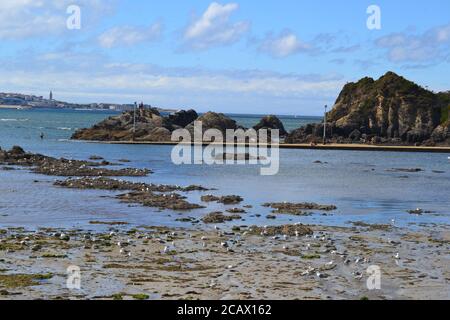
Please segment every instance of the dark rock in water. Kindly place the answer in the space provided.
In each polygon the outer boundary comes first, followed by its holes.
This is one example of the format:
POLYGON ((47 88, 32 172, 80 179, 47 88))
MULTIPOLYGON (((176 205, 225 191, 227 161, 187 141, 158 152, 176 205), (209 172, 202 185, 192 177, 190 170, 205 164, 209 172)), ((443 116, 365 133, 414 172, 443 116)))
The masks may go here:
POLYGON ((226 153, 222 154, 219 154, 214 157, 217 160, 222 160, 226 161, 227 160, 240 161, 259 160, 257 161, 263 160, 267 159, 266 158, 262 156, 253 156, 249 153, 226 153))
MULTIPOLYGON (((341 92, 333 108, 327 115, 327 137, 331 142, 342 143, 349 143, 362 140, 366 143, 400 145, 412 145, 419 144, 432 145, 437 144, 448 145, 450 141, 448 134, 448 110, 450 103, 450 92, 436 94, 421 87, 392 72, 389 72, 376 81, 371 78, 364 78, 356 83, 347 83, 341 92)), ((320 142, 323 135, 323 124, 312 124, 291 132, 286 139, 286 143, 299 143, 320 142)))
POLYGON ((104 160, 104 158, 99 156, 93 155, 89 157, 89 160, 97 161, 98 160, 104 160))
POLYGON ((20 155, 24 155, 25 153, 25 151, 19 146, 13 146, 11 150, 10 149, 10 154, 16 156, 20 155))
POLYGON ((123 168, 118 170, 103 168, 101 163, 86 161, 63 159, 65 158, 58 159, 38 154, 26 153, 21 147, 15 147, 9 151, 0 151, 0 164, 27 167, 31 167, 33 172, 41 174, 53 176, 80 177, 94 176, 98 177, 103 176, 145 176, 152 172, 147 169, 123 168))
POLYGON ((239 214, 245 213, 247 212, 243 209, 237 208, 234 208, 226 210, 228 213, 239 214))
POLYGON ((269 115, 261 119, 259 123, 255 126, 252 128, 257 131, 261 129, 273 130, 274 129, 279 130, 279 134, 281 138, 287 135, 287 131, 286 131, 282 122, 281 122, 279 118, 273 115, 269 115))
POLYGON ((420 168, 392 168, 385 171, 392 172, 399 172, 414 173, 421 172, 424 170, 420 168))
POLYGON ((190 124, 198 118, 198 115, 196 111, 191 109, 192 110, 184 111, 186 110, 179 111, 173 114, 169 115, 169 120, 173 125, 184 128, 185 127, 190 124))
POLYGON ((284 202, 280 203, 269 203, 263 204, 263 207, 267 207, 275 209, 271 212, 281 214, 304 215, 310 215, 310 213, 303 212, 303 210, 309 210, 328 211, 332 211, 337 209, 337 207, 333 205, 322 205, 314 203, 291 203, 284 202))
POLYGON ((228 221, 239 220, 242 218, 238 215, 225 215, 221 212, 214 212, 207 215, 203 218, 202 219, 203 222, 207 224, 218 223, 223 223, 228 221))
POLYGON ((196 209, 205 208, 199 205, 190 203, 185 200, 186 198, 180 195, 175 193, 167 194, 162 194, 150 192, 144 191, 146 192, 133 192, 116 196, 118 199, 125 203, 133 203, 140 204, 147 207, 152 207, 162 209, 186 211, 196 209))
POLYGON ((117 180, 103 177, 97 178, 92 178, 86 177, 77 179, 70 178, 63 181, 59 180, 54 183, 54 185, 74 189, 90 189, 118 191, 126 191, 124 190, 134 191, 167 192, 182 191, 180 192, 201 191, 208 191, 204 187, 192 185, 193 186, 184 187, 169 185, 162 185, 139 183, 121 180, 117 180))
POLYGON ((201 201, 204 202, 216 202, 221 203, 227 205, 239 204, 240 203, 244 200, 242 197, 234 195, 218 197, 219 196, 210 195, 206 195, 201 197, 201 201))

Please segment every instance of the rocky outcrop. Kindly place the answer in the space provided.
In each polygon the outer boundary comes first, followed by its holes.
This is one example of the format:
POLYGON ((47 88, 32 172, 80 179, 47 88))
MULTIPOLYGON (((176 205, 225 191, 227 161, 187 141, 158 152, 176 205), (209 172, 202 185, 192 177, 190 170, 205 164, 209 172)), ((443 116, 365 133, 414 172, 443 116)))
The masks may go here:
POLYGON ((192 110, 184 111, 186 110, 179 111, 173 114, 169 115, 169 120, 172 124, 173 125, 182 128, 186 127, 188 125, 194 121, 198 118, 198 115, 196 111, 191 109, 192 110))
POLYGON ((104 166, 112 165, 108 162, 99 163, 90 161, 76 160, 71 160, 63 158, 59 159, 39 154, 27 153, 20 146, 15 146, 9 151, 0 150, 0 165, 27 167, 31 168, 32 172, 45 175, 67 177, 123 177, 127 176, 132 177, 141 177, 146 176, 152 172, 147 169, 126 168, 114 169, 107 168, 104 166))
POLYGON ((173 125, 168 119, 161 116, 158 110, 151 108, 153 109, 138 110, 136 113, 136 118, 135 120, 133 111, 128 111, 118 116, 111 117, 95 125, 92 128, 77 130, 72 137, 72 139, 79 140, 104 141, 112 141, 141 140, 159 141, 159 137, 167 138, 167 132, 173 131, 173 125), (134 133, 134 123, 136 124, 134 133))
MULTIPOLYGON (((235 121, 221 113, 207 112, 201 116, 195 121, 202 123, 202 129, 203 133, 210 129, 215 129, 221 131, 225 135, 227 129, 231 129, 235 130, 239 127, 235 121)), ((194 132, 194 121, 185 127, 193 134, 194 132)))
MULTIPOLYGON (((341 143, 345 142, 397 144, 432 144, 439 143, 434 137, 438 137, 442 143, 445 132, 444 116, 447 112, 450 101, 450 93, 435 94, 392 72, 389 72, 377 80, 365 77, 356 83, 350 83, 344 86, 333 108, 327 115, 327 137, 332 142, 341 143)), ((285 142, 296 143, 316 142, 320 141, 323 135, 323 124, 316 124, 297 129, 288 135, 285 142)))
POLYGON ((78 140, 97 141, 130 141, 163 142, 171 141, 173 131, 177 129, 184 128, 191 132, 193 138, 194 126, 195 121, 201 121, 203 133, 209 129, 217 129, 225 135, 227 129, 237 129, 238 127, 235 121, 220 113, 209 112, 204 114, 200 117, 194 110, 182 111, 177 112, 164 118, 156 109, 137 110, 135 121, 133 112, 129 111, 117 116, 111 117, 97 124, 90 128, 78 130, 73 134, 72 139, 78 140))
POLYGON ((273 115, 268 115, 270 116, 266 116, 263 118, 261 120, 257 125, 252 128, 258 131, 262 129, 271 130, 279 130, 279 133, 280 137, 284 137, 288 134, 284 127, 283 123, 281 122, 279 118, 273 115))

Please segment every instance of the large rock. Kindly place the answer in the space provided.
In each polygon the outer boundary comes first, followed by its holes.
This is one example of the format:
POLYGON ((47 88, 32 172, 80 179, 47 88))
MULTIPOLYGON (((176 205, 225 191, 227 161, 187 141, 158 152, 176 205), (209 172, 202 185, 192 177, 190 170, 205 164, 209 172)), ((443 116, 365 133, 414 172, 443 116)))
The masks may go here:
POLYGON ((170 133, 174 127, 170 120, 160 115, 157 109, 137 110, 135 116, 133 111, 127 111, 118 116, 111 117, 97 124, 90 128, 78 130, 73 134, 72 139, 80 140, 99 141, 130 141, 134 139, 140 141, 170 141, 170 133), (169 136, 169 140, 165 139, 169 136))
MULTIPOLYGON (((198 118, 195 122, 201 122, 203 134, 207 130, 212 129, 216 129, 223 133, 225 139, 226 130, 231 129, 236 130, 238 127, 235 121, 221 113, 207 112, 198 118)), ((193 134, 194 132, 194 122, 185 127, 193 134)))
MULTIPOLYGON (((326 136, 334 142, 348 142, 357 141, 358 132, 366 137, 366 141, 371 141, 373 137, 379 137, 388 143, 417 144, 430 139, 434 131, 442 122, 443 110, 447 110, 450 100, 450 93, 442 93, 436 94, 421 87, 392 72, 388 72, 378 80, 370 78, 364 78, 356 83, 347 83, 341 92, 333 108, 327 115, 327 122, 332 131, 326 136)), ((285 140, 294 143, 310 141, 323 136, 323 124, 317 124, 312 127, 294 131, 285 140)))
POLYGON ((273 115, 268 115, 270 116, 266 116, 260 120, 260 121, 257 125, 252 128, 256 130, 257 131, 262 129, 271 130, 279 130, 279 133, 280 137, 286 136, 287 132, 284 127, 283 123, 281 122, 279 118, 273 115))
POLYGON ((198 118, 198 115, 196 111, 191 109, 192 110, 184 111, 186 110, 179 111, 173 114, 169 115, 169 120, 173 125, 184 128, 185 127, 194 121, 198 118))
POLYGON ((431 139, 435 142, 437 143, 441 143, 446 142, 449 144, 450 144, 450 121, 447 121, 447 122, 439 126, 433 131, 431 139))

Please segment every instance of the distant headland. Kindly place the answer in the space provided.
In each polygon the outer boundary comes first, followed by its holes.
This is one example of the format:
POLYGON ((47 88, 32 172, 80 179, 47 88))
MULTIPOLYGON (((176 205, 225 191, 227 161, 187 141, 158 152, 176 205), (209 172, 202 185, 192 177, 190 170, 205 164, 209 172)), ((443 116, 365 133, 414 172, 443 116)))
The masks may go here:
MULTIPOLYGON (((124 111, 131 110, 136 106, 133 103, 129 104, 103 103, 95 103, 83 104, 66 102, 55 99, 55 95, 51 90, 48 97, 24 94, 20 93, 6 93, 0 92, 0 109, 61 109, 84 110, 98 110, 124 112, 124 111)), ((172 112, 177 110, 161 108, 155 108, 162 112, 172 112)), ((145 105, 146 108, 150 108, 153 106, 145 105)))

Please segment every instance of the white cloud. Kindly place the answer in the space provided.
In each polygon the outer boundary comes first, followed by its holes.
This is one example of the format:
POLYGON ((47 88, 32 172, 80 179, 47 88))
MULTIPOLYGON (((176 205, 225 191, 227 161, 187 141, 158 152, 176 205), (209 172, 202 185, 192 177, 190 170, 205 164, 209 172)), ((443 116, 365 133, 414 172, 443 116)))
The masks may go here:
POLYGON ((231 3, 222 5, 213 1, 209 6, 202 16, 194 21, 185 29, 183 39, 184 43, 184 47, 197 50, 204 50, 212 47, 232 44, 240 40, 243 34, 244 34, 250 29, 250 23, 245 21, 235 22, 230 22, 231 15, 239 8, 239 5, 235 3, 231 3))
POLYGON ((395 33, 376 39, 375 45, 386 50, 387 57, 391 62, 400 63, 408 62, 417 63, 432 63, 444 61, 446 56, 450 53, 450 24, 433 28, 421 34, 401 33, 395 33))
POLYGON ((153 41, 157 39, 161 36, 162 32, 162 23, 157 22, 148 27, 140 27, 128 26, 116 27, 108 30, 99 36, 98 40, 100 45, 105 48, 111 48, 121 46, 132 46, 140 43, 153 41))
POLYGON ((345 82, 342 77, 334 74, 328 75, 282 73, 260 70, 214 70, 198 68, 168 68, 147 64, 117 63, 101 56, 95 59, 92 54, 78 56, 76 52, 56 52, 42 55, 33 55, 26 59, 20 57, 21 63, 11 62, 7 65, 0 61, 0 87, 5 91, 44 93, 51 87, 59 98, 77 102, 117 102, 124 103, 141 99, 155 105, 174 108, 192 107, 202 111, 241 112, 314 114, 311 108, 332 102, 345 82), (244 111, 245 105, 250 108, 244 111))
POLYGON ((295 34, 289 31, 286 31, 277 36, 273 36, 272 34, 268 34, 265 39, 260 42, 259 49, 261 51, 269 54, 274 57, 282 58, 287 57, 291 55, 296 54, 303 52, 310 52, 313 50, 313 46, 300 40, 295 34))
MULTIPOLYGON (((0 39, 21 39, 25 38, 58 35, 68 31, 66 27, 66 21, 68 17, 66 10, 69 5, 74 4, 74 0, 0 0, 0 39)), ((104 14, 110 9, 113 3, 100 0, 79 0, 75 3, 82 8, 82 14, 84 25, 88 21, 93 21, 95 16, 101 12, 104 14)))

